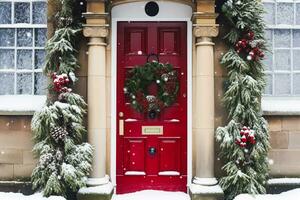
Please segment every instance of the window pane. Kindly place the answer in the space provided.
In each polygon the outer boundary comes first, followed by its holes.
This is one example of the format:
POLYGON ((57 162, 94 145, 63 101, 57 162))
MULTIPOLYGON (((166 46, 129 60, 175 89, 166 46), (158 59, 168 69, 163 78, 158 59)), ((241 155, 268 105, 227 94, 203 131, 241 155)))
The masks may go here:
POLYGON ((290 50, 275 50, 274 54, 275 58, 275 70, 290 70, 291 68, 291 57, 290 50))
POLYGON ((290 74, 275 74, 275 94, 278 95, 290 95, 291 93, 291 78, 290 74))
POLYGON ((272 47, 273 37, 273 31, 269 29, 267 30, 265 30, 265 37, 267 41, 268 45, 268 46, 272 47))
POLYGON ((32 69, 32 50, 17 50, 17 69, 32 69))
POLYGON ((294 19, 294 12, 293 3, 278 3, 277 6, 277 24, 282 24, 293 25, 294 19))
POLYGON ((273 87, 273 83, 272 80, 273 82, 272 74, 267 74, 266 77, 266 85, 264 93, 267 95, 272 95, 273 91, 272 85, 273 87))
POLYGON ((300 50, 293 50, 293 55, 294 53, 293 58, 293 69, 296 70, 300 70, 300 50))
POLYGON ((33 23, 36 24, 46 24, 47 22, 47 14, 46 16, 47 10, 46 2, 33 2, 33 23))
POLYGON ((35 73, 35 83, 34 94, 37 95, 44 95, 46 94, 47 84, 47 80, 46 76, 45 76, 41 73, 35 73))
POLYGON ((0 73, 0 86, 1 84, 0 91, 0 95, 10 95, 14 94, 14 79, 15 81, 14 73, 0 73))
POLYGON ((35 46, 40 47, 44 47, 46 43, 47 39, 47 29, 35 29, 35 46))
POLYGON ((300 47, 300 30, 293 30, 293 46, 296 47, 300 47))
POLYGON ((20 2, 16 2, 15 5, 15 13, 14 11, 15 17, 15 23, 30 23, 30 3, 20 2))
POLYGON ((11 22, 11 3, 7 2, 0 2, 0 24, 10 24, 11 22))
POLYGON ((14 46, 15 42, 14 44, 15 33, 14 29, 7 29, 3 28, 5 29, 0 29, 0 46, 5 47, 9 47, 14 46))
POLYGON ((35 50, 35 69, 40 69, 44 67, 45 61, 45 57, 46 55, 45 50, 35 50))
POLYGON ((293 84, 294 94, 300 95, 300 74, 294 74, 293 79, 293 84))
POLYGON ((291 34, 290 30, 284 29, 282 30, 274 30, 274 37, 275 47, 290 47, 291 45, 291 34))
POLYGON ((296 24, 299 25, 300 25, 300 3, 297 3, 296 6, 296 24))
POLYGON ((32 94, 32 74, 30 73, 18 73, 17 76, 17 94, 32 94))
POLYGON ((0 49, 0 69, 14 69, 14 50, 2 49, 0 49))
POLYGON ((22 29, 17 29, 17 46, 25 47, 29 47, 32 46, 32 29, 26 28, 22 29))
POLYGON ((263 60, 263 64, 265 65, 265 69, 269 71, 272 71, 273 67, 273 57, 272 53, 268 52, 266 52, 265 58, 263 60))
POLYGON ((268 24, 275 24, 275 4, 273 3, 264 3, 264 7, 266 12, 264 15, 264 19, 267 25, 268 24))

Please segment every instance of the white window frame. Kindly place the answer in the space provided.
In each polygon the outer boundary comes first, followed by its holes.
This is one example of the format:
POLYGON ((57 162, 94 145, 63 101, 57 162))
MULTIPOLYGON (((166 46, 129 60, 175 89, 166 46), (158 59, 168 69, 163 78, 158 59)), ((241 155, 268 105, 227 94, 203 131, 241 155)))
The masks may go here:
MULTIPOLYGON (((17 50, 20 49, 39 50, 43 50, 45 47, 35 47, 35 45, 31 47, 17 47, 17 31, 15 31, 15 45, 12 47, 0 47, 0 49, 11 49, 16 50, 14 56, 15 62, 14 60, 15 65, 15 69, 0 69, 0 72, 11 72, 15 74, 14 95, 0 95, 0 115, 33 115, 35 111, 40 110, 44 105, 46 101, 46 95, 34 95, 34 80, 32 82, 32 95, 16 95, 17 87, 17 73, 31 73, 33 79, 35 74, 36 73, 40 73, 44 70, 40 69, 34 69, 36 68, 31 69, 17 70, 16 66, 17 64, 17 50)), ((35 28, 47 28, 47 24, 33 24, 32 11, 33 13, 33 2, 47 2, 47 0, 8 0, 2 2, 11 2, 12 4, 11 24, 0 24, 0 28, 4 28, 8 29, 10 28, 14 29, 21 28, 28 28, 32 30, 33 34, 32 39, 33 37, 33 44, 34 44, 35 32, 35 28), (23 2, 30 3, 30 12, 31 10, 30 19, 30 24, 20 23, 14 23, 14 2, 23 2)), ((32 53, 32 61, 34 61, 34 50, 32 53)), ((34 65, 34 63, 31 64, 34 65)))
MULTIPOLYGON (((274 74, 280 74, 280 71, 273 73, 275 72, 266 71, 266 74, 272 74, 272 89, 273 95, 263 95, 262 100, 262 110, 264 115, 300 115, 300 96, 293 95, 293 74, 298 73, 300 74, 300 70, 293 70, 293 49, 298 49, 293 47, 293 30, 300 30, 300 25, 277 25, 277 3, 294 3, 294 24, 296 24, 296 8, 295 4, 300 4, 300 0, 295 1, 293 0, 262 0, 263 3, 275 3, 275 24, 271 25, 267 25, 266 30, 272 30, 272 50, 274 50, 274 30, 284 30, 282 29, 290 30, 291 38, 291 44, 290 48, 291 54, 291 69, 288 73, 282 70, 282 73, 291 75, 291 95, 274 96, 275 88, 275 83, 274 74)), ((273 66, 275 62, 273 55, 273 66)))

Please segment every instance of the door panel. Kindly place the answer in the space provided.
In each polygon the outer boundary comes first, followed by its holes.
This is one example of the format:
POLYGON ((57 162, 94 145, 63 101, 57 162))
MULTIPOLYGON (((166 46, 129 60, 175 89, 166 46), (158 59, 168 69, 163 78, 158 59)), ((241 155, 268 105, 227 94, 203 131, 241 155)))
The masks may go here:
POLYGON ((125 162, 124 171, 139 172, 145 172, 145 138, 125 138, 125 160, 124 158, 125 162))
MULTIPOLYGON (((186 185, 187 183, 187 43, 186 22, 119 22, 117 28, 117 113, 117 159, 117 193, 122 193, 133 192, 146 189, 151 189, 175 191, 187 191, 186 185), (156 119, 149 119, 146 115, 135 111, 131 106, 123 91, 127 71, 138 65, 144 65, 147 60, 147 56, 152 53, 158 54, 160 63, 171 63, 177 71, 180 86, 176 103, 169 107, 164 109, 156 119), (150 134, 146 131, 148 127, 153 128, 159 132, 150 134)), ((155 93, 155 89, 151 92, 155 93)))
POLYGON ((159 147, 160 154, 160 158, 159 165, 160 165, 159 169, 159 173, 164 172, 171 172, 171 171, 180 173, 180 160, 181 162, 180 155, 180 151, 181 153, 180 146, 180 138, 160 138, 160 149, 159 147))

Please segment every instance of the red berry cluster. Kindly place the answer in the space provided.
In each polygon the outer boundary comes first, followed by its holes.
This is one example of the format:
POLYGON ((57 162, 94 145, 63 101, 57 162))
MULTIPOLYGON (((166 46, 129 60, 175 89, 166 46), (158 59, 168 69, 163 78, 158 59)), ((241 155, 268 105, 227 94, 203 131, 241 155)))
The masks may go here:
POLYGON ((255 144, 256 142, 255 138, 255 134, 254 130, 252 130, 248 127, 244 126, 240 132, 240 137, 236 139, 235 143, 241 147, 242 148, 248 147, 255 144))
POLYGON ((249 31, 245 36, 236 43, 235 48, 235 49, 238 54, 242 54, 246 56, 247 60, 252 61, 250 60, 254 60, 256 61, 264 57, 264 52, 257 46, 253 47, 252 45, 251 47, 251 43, 254 39, 255 34, 251 31, 249 31))
POLYGON ((73 90, 67 87, 67 86, 70 82, 69 78, 68 78, 67 74, 64 74, 58 75, 55 73, 53 73, 52 76, 53 83, 54 87, 54 91, 61 93, 62 92, 70 92, 73 90))

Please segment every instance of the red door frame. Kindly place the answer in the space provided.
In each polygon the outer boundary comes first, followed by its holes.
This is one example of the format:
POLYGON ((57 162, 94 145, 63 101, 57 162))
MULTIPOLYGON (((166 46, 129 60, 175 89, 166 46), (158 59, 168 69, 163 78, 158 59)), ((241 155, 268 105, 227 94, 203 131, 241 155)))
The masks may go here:
MULTIPOLYGON (((185 34, 184 38, 183 43, 185 43, 184 51, 185 55, 185 72, 184 74, 186 83, 184 84, 186 96, 188 96, 187 93, 188 92, 187 87, 187 71, 188 73, 187 67, 188 63, 187 54, 187 42, 186 44, 187 38, 187 22, 160 22, 163 23, 184 23, 185 25, 185 34)), ((161 182, 163 182, 166 184, 171 184, 168 182, 172 181, 172 183, 180 182, 183 177, 186 181, 185 182, 186 185, 187 179, 187 147, 186 148, 185 146, 186 151, 185 164, 185 172, 184 176, 180 176, 180 179, 178 179, 174 178, 173 176, 169 177, 165 177, 161 179, 161 182)), ((187 104, 185 107, 185 112, 186 112, 185 116, 186 120, 185 125, 185 130, 186 130, 185 135, 186 141, 185 140, 186 147, 187 145, 187 139, 188 135, 187 120, 188 113, 187 112, 187 104)), ((168 190, 177 190, 186 191, 186 186, 183 190, 181 187, 181 189, 169 187, 169 189, 167 188, 161 188, 161 189, 168 190)), ((134 176, 136 177, 132 177, 132 181, 139 182, 139 176, 134 176)), ((143 188, 146 189, 160 189, 160 188, 161 187, 156 187, 153 185, 149 188, 143 188)), ((119 190, 118 192, 118 184, 117 186, 117 192, 119 193, 123 193, 122 190, 119 190)), ((117 121, 116 121, 118 125, 118 116, 116 117, 117 121)), ((117 107, 117 111, 116 114, 120 113, 119 112, 117 107)), ((117 124, 117 129, 115 130, 118 130, 118 126, 117 124)), ((148 22, 151 23, 156 23, 154 22, 148 22)), ((117 31, 119 32, 118 28, 117 31)), ((125 192, 128 192, 128 188, 127 191, 125 192)), ((123 87, 121 86, 120 86, 118 87, 123 87)), ((116 154, 118 152, 117 150, 116 154)), ((133 190, 131 191, 136 191, 134 190, 133 190)), ((118 69, 118 64, 117 67, 118 69)), ((117 157, 118 159, 118 154, 117 157)))

